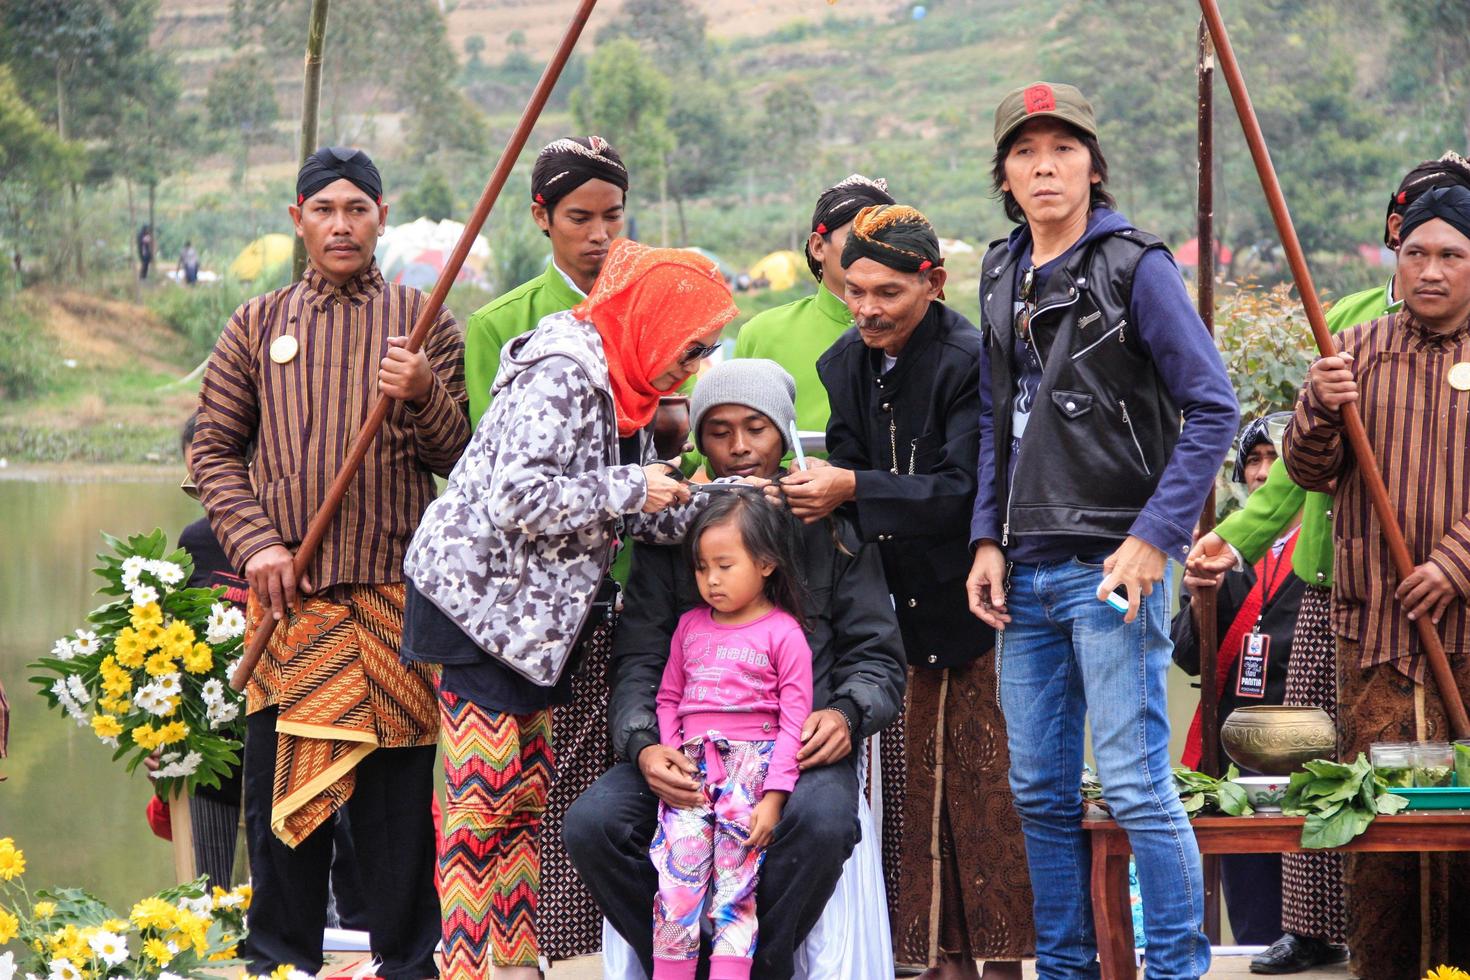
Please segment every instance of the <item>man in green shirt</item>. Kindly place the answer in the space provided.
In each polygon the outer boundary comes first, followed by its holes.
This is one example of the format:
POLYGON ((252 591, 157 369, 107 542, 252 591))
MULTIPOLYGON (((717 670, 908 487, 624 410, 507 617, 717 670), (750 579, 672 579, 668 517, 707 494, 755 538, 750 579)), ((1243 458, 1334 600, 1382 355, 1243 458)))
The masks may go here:
MULTIPOLYGON (((1336 718, 1336 648, 1330 621, 1332 574, 1332 496, 1305 491, 1292 482, 1279 458, 1272 466, 1266 484, 1249 497, 1245 506, 1197 541, 1186 563, 1192 575, 1220 577, 1227 571, 1255 563, 1300 512, 1301 533, 1293 555, 1293 570, 1306 584, 1293 637, 1285 691, 1285 704, 1321 706, 1336 718)), ((1283 856, 1282 905, 1283 937, 1252 960, 1251 971, 1260 974, 1292 974, 1344 958, 1345 913, 1341 856, 1334 854, 1293 854, 1283 856)), ((1470 164, 1451 151, 1437 160, 1422 163, 1407 173, 1389 201, 1385 224, 1384 243, 1397 253, 1402 216, 1414 199, 1436 187, 1459 185, 1470 187, 1470 164)), ((1386 285, 1345 296, 1333 305, 1325 318, 1332 334, 1396 311, 1402 305, 1392 277, 1386 285)))
MULTIPOLYGON (((491 403, 490 390, 499 369, 502 348, 514 338, 535 329, 545 316, 572 308, 584 299, 601 271, 609 246, 622 230, 629 174, 616 151, 601 137, 558 138, 538 153, 531 176, 531 215, 551 243, 553 255, 543 274, 493 300, 468 318, 465 347, 465 373, 471 422, 477 424, 491 403)), ((552 737, 559 773, 548 795, 542 842, 540 953, 552 961, 595 953, 601 946, 602 914, 571 865, 558 832, 566 809, 612 762, 606 722, 610 687, 607 679, 611 641, 608 631, 600 631, 584 647, 583 658, 574 678, 571 702, 552 716, 552 737)), ((626 549, 612 571, 626 580, 626 549)))
POLYGON ((852 316, 844 299, 845 275, 839 260, 853 220, 861 209, 872 205, 896 203, 887 192, 887 181, 853 174, 821 193, 814 211, 805 251, 808 264, 819 285, 815 294, 756 315, 740 329, 733 356, 737 358, 764 358, 776 361, 796 380, 797 427, 803 431, 825 432, 830 410, 826 391, 817 375, 816 362, 852 324, 852 316))
POLYGON ((499 296, 470 316, 466 330, 465 374, 472 425, 476 425, 490 403, 490 390, 498 371, 501 351, 510 340, 534 329, 545 316, 569 309, 584 299, 601 270, 610 243, 622 230, 629 174, 617 152, 600 136, 560 138, 540 150, 533 169, 531 215, 552 244, 552 257, 543 274, 499 296))

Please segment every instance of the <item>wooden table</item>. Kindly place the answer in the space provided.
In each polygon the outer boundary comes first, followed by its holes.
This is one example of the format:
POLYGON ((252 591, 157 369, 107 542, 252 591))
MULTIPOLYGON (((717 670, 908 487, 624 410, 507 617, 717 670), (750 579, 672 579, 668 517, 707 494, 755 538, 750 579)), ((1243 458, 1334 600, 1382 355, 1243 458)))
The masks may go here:
MULTIPOLYGON (((1092 834, 1091 890, 1102 980, 1133 980, 1136 976, 1134 938, 1127 871, 1131 850, 1126 833, 1112 819, 1086 819, 1083 826, 1092 834)), ((1388 852, 1470 851, 1470 810, 1439 810, 1406 812, 1376 818, 1363 834, 1337 851, 1388 852)), ((1243 817, 1201 817, 1191 821, 1202 854, 1282 853, 1303 851, 1299 839, 1305 818, 1270 813, 1243 817)))

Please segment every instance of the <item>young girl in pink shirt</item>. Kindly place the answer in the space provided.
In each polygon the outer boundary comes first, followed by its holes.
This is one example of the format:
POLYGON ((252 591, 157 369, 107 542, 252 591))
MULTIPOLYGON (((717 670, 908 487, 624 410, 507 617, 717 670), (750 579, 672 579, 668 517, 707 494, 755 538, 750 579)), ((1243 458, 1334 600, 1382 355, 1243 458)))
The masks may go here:
POLYGON ((709 980, 748 980, 757 940, 755 888, 764 851, 798 776, 797 759, 801 730, 813 706, 811 652, 802 628, 802 595, 783 513, 755 493, 732 491, 706 506, 687 534, 685 546, 704 603, 684 615, 677 626, 656 702, 661 743, 681 750, 697 767, 704 800, 688 809, 659 804, 659 827, 649 850, 660 880, 654 911, 654 980, 693 980, 699 951, 699 917, 712 882, 714 891, 710 913, 715 928, 709 980))

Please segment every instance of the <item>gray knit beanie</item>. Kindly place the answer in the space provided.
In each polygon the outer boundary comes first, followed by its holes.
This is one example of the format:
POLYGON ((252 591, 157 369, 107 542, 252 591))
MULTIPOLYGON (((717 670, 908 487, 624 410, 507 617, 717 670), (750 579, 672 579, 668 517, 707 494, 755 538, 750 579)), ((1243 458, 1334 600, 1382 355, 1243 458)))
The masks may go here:
POLYGON ((691 399, 690 410, 691 431, 696 447, 703 453, 699 440, 702 419, 712 408, 724 404, 737 404, 749 407, 770 418, 780 432, 786 452, 792 452, 790 426, 794 422, 796 385, 792 376, 776 362, 768 359, 738 358, 716 364, 700 375, 691 399))

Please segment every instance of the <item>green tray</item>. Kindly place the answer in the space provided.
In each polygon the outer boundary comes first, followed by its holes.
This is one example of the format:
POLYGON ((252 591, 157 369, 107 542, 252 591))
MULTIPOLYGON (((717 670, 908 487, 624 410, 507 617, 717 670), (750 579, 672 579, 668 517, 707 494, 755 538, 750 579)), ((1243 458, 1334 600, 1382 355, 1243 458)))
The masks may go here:
POLYGON ((1470 787, 1454 787, 1397 788, 1390 791, 1409 800, 1407 809, 1412 810, 1443 809, 1470 809, 1470 787))

